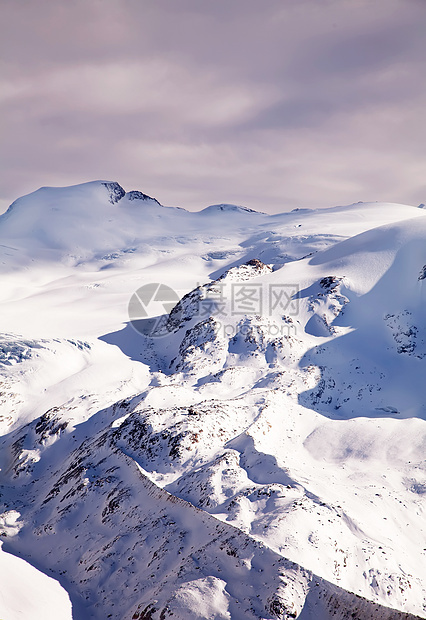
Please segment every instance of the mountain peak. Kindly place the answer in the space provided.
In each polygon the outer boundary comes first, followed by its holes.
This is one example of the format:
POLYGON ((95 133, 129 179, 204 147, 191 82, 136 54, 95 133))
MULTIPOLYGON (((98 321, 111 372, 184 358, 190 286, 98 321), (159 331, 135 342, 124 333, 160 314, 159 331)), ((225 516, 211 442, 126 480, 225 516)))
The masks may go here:
POLYGON ((109 197, 109 201, 112 205, 118 202, 124 197, 126 193, 125 191, 118 182, 101 182, 106 188, 108 192, 109 197))

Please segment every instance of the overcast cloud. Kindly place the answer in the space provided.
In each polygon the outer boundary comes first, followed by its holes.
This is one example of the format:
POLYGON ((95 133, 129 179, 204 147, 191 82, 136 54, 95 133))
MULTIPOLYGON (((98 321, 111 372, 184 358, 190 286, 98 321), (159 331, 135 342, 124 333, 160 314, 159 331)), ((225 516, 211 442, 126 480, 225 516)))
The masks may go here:
POLYGON ((0 104, 2 175, 0 194, 0 210, 20 195, 44 185, 68 185, 96 179, 117 180, 127 191, 138 188, 165 203, 198 210, 211 203, 230 202, 272 212, 301 207, 320 207, 374 200, 418 204, 426 201, 426 45, 426 0, 48 0, 0 0, 1 16, 0 104))

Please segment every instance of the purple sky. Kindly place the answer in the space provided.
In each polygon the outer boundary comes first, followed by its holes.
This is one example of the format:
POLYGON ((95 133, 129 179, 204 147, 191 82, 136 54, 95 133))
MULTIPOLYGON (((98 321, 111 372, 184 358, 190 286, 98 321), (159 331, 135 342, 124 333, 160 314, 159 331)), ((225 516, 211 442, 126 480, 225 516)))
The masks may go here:
POLYGON ((272 212, 374 200, 418 204, 426 201, 426 0, 126 0, 0 0, 1 23, 0 106, 2 175, 0 190, 0 212, 17 197, 45 185, 69 185, 95 179, 116 180, 128 191, 138 188, 165 203, 196 210, 213 203, 230 202, 272 212))

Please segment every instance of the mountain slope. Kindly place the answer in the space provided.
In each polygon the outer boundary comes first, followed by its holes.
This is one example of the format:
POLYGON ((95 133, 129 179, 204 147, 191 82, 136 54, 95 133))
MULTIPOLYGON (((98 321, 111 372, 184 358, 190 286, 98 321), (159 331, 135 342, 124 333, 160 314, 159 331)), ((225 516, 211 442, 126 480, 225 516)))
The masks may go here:
POLYGON ((16 201, 0 221, 2 290, 0 302, 4 332, 0 339, 0 492, 3 547, 59 581, 71 597, 74 618, 217 618, 300 618, 304 620, 426 618, 425 558, 426 441, 423 378, 425 355, 424 289, 426 220, 423 209, 384 203, 368 203, 270 216, 231 205, 215 205, 197 213, 166 207, 141 192, 126 192, 116 182, 100 181, 69 188, 45 188, 16 201), (169 286, 180 300, 173 308, 158 294, 169 286), (129 302, 137 294, 141 314, 128 316, 129 302))

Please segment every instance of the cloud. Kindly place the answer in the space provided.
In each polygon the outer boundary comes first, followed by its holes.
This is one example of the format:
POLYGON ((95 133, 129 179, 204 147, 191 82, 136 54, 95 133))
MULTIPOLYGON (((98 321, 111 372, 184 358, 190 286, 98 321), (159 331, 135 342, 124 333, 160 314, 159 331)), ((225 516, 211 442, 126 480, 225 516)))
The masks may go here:
POLYGON ((75 65, 40 73, 36 76, 28 76, 11 84, 6 81, 0 84, 0 99, 15 106, 23 102, 31 103, 31 114, 40 116, 53 108, 62 114, 92 114, 115 117, 119 115, 134 114, 157 116, 160 123, 178 118, 182 123, 209 127, 219 125, 225 127, 233 123, 247 120, 261 111, 263 105, 269 105, 274 98, 272 85, 255 93, 247 83, 223 83, 218 74, 212 71, 207 71, 196 65, 184 67, 164 59, 157 58, 141 62, 131 62, 75 65))
POLYGON ((120 181, 127 189, 141 189, 167 203, 198 209, 210 203, 229 201, 274 211, 365 200, 426 201, 423 177, 425 132, 423 119, 426 100, 426 60, 423 53, 426 5, 416 0, 272 0, 260 6, 257 0, 205 3, 194 0, 168 1, 128 0, 55 0, 23 1, 2 0, 0 99, 2 126, 2 165, 4 182, 0 190, 2 205, 41 185, 70 184, 102 177, 120 181))

